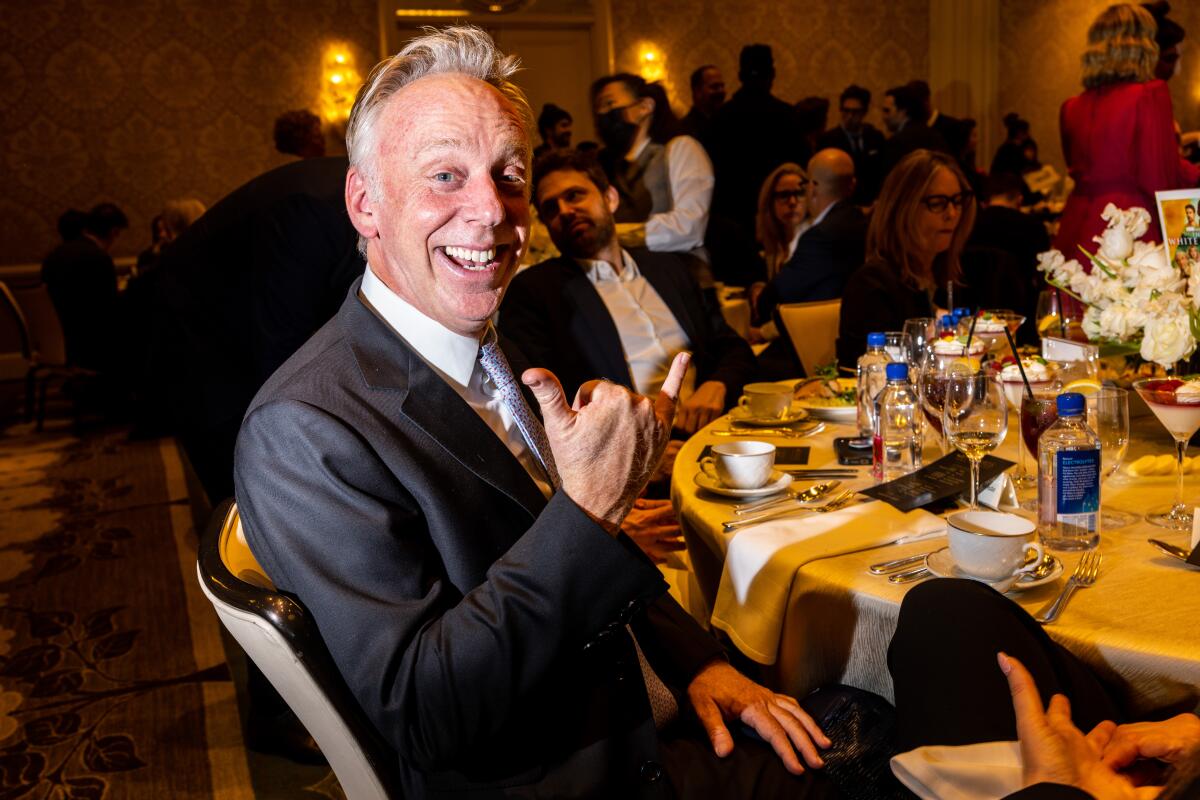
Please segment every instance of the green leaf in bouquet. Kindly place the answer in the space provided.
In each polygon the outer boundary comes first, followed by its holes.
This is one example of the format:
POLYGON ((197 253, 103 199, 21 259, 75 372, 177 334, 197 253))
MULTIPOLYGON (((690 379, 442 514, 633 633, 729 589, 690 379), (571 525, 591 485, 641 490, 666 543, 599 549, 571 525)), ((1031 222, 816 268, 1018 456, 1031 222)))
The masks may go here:
POLYGON ((1115 278, 1117 277, 1115 273, 1109 270, 1107 266, 1092 254, 1087 251, 1082 245, 1077 245, 1078 249, 1087 257, 1092 264, 1110 278, 1115 278))

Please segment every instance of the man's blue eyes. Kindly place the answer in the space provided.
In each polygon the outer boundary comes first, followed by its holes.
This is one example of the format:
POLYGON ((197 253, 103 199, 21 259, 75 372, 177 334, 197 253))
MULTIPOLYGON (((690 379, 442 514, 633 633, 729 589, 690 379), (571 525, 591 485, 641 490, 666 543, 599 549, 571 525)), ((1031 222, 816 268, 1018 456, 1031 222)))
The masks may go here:
POLYGON ((454 178, 453 174, 448 172, 440 172, 436 173, 434 177, 436 181, 441 182, 448 182, 453 180, 454 178))

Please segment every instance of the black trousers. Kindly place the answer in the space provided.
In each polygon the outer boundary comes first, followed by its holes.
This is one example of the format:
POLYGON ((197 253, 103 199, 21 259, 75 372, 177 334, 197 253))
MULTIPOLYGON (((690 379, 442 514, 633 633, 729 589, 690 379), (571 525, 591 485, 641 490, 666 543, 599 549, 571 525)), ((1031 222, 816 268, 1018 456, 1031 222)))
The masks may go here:
POLYGON ((1071 702, 1074 724, 1085 732, 1104 720, 1129 721, 1114 687, 1106 686, 1092 670, 1049 637, 1038 622, 1017 605, 984 584, 968 580, 945 579, 929 581, 911 589, 901 607, 897 628, 888 653, 889 668, 894 682, 900 752, 926 745, 956 745, 1017 739, 1008 683, 997 665, 996 654, 1000 650, 1020 660, 1032 674, 1045 704, 1055 692, 1066 695, 1071 702))

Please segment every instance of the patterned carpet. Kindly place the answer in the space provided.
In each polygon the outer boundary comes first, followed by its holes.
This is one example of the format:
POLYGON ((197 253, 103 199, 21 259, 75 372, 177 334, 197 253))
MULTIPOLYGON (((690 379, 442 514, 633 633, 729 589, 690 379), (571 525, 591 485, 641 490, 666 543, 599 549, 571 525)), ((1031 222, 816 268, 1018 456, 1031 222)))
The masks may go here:
POLYGON ((125 430, 106 430, 77 438, 64 432, 35 434, 22 426, 0 434, 0 799, 91 800, 126 798, 342 798, 341 790, 327 768, 301 768, 281 759, 247 755, 243 745, 234 677, 242 674, 240 655, 232 650, 228 663, 221 629, 195 578, 195 519, 182 460, 172 440, 130 441, 125 430))

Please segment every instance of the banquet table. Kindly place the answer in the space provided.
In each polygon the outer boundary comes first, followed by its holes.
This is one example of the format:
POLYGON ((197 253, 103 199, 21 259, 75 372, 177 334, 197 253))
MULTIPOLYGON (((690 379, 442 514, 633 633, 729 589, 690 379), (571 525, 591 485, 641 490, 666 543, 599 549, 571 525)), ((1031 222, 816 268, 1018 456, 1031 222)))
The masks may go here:
MULTIPOLYGON (((705 445, 733 441, 713 434, 730 426, 725 416, 698 432, 682 447, 673 470, 672 499, 679 514, 700 596, 691 600, 689 611, 723 632, 747 656, 763 665, 765 679, 775 688, 801 697, 821 685, 843 682, 894 699, 885 657, 902 599, 910 587, 867 573, 871 564, 945 547, 944 521, 921 510, 904 515, 880 501, 869 501, 829 514, 805 514, 724 533, 721 522, 735 518, 731 506, 740 501, 711 494, 695 485, 699 457, 705 445), (894 540, 921 534, 931 538, 888 544, 894 540)), ((1131 526, 1102 532, 1100 548, 1105 558, 1096 585, 1077 591, 1062 616, 1046 628, 1052 637, 1126 692, 1126 705, 1135 713, 1171 706, 1186 707, 1200 701, 1200 570, 1160 553, 1145 541, 1151 537, 1187 547, 1191 535, 1155 527, 1138 518, 1131 526)), ((1132 478, 1123 467, 1102 485, 1103 505, 1136 514, 1173 499, 1175 477, 1132 478)), ((1151 413, 1131 401, 1131 441, 1124 465, 1145 453, 1173 453, 1172 440, 1151 413)), ((808 468, 837 467, 832 439, 856 434, 852 425, 826 423, 825 430, 805 438, 755 437, 782 446, 809 446, 808 468)), ((1065 564, 1062 576, 1047 584, 1007 595, 1032 614, 1059 594, 1081 554, 1056 553, 1065 564)), ((1010 415, 1009 433, 996 455, 1015 461, 1019 427, 1010 415)), ((859 476, 840 488, 862 488, 872 485, 868 468, 859 468, 859 476)), ((1185 502, 1200 501, 1196 476, 1185 478, 1185 502)), ((936 446, 926 442, 925 463, 941 455, 936 446)), ((801 480, 796 486, 803 488, 814 482, 801 480)))

